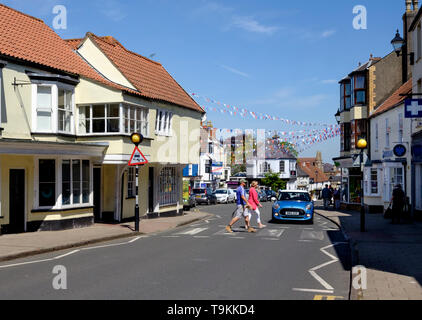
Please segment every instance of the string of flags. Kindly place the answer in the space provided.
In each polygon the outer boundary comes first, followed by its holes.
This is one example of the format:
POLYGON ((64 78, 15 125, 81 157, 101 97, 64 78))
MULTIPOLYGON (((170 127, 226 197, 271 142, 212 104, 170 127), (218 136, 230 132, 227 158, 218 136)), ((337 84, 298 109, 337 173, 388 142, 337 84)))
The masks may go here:
POLYGON ((202 96, 196 93, 191 93, 192 98, 201 99, 209 103, 215 104, 213 107, 205 106, 200 106, 207 112, 216 112, 227 115, 234 116, 239 116, 243 118, 250 118, 257 120, 262 120, 279 121, 283 123, 288 125, 299 126, 320 126, 332 128, 338 127, 338 125, 328 124, 313 122, 308 122, 292 120, 282 118, 263 113, 252 111, 248 109, 219 102, 207 97, 202 96))

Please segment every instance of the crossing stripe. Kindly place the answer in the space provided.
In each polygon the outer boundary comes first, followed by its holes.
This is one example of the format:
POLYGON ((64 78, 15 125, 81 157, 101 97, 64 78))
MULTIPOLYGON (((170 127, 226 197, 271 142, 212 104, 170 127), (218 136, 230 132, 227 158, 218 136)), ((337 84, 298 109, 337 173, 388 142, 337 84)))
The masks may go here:
POLYGON ((208 230, 208 228, 193 228, 195 229, 191 229, 187 231, 182 231, 184 232, 177 233, 177 235, 189 235, 193 236, 202 232, 208 230))
POLYGON ((285 229, 264 229, 260 231, 259 231, 258 235, 259 237, 272 238, 280 238, 281 236, 285 231, 285 229))

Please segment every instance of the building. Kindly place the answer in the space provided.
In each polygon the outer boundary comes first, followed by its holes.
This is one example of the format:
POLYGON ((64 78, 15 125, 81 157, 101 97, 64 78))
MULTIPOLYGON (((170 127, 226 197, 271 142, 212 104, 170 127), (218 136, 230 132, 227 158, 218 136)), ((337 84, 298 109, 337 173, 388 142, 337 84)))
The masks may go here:
POLYGON ((0 192, 0 224, 3 232, 43 231, 88 226, 97 221, 121 221, 134 219, 135 193, 135 173, 127 165, 134 148, 129 135, 136 130, 146 137, 140 148, 150 162, 140 169, 139 191, 141 216, 146 217, 173 215, 183 212, 182 189, 182 170, 186 165, 199 162, 199 127, 204 112, 164 69, 162 65, 128 50, 112 37, 99 37, 88 32, 85 38, 65 41, 40 20, 0 4, 0 35, 1 85, 0 192))
POLYGON ((297 180, 298 182, 297 188, 305 188, 304 183, 308 181, 307 191, 314 195, 314 199, 319 199, 322 191, 326 185, 331 185, 329 178, 324 172, 322 158, 320 151, 315 158, 298 158, 298 173, 300 171, 301 178, 297 180), (299 186, 299 181, 302 182, 299 186))
POLYGON ((265 159, 258 159, 258 158, 247 160, 247 180, 251 181, 255 180, 260 181, 265 178, 266 174, 275 173, 279 175, 280 179, 286 180, 287 184, 287 189, 293 189, 296 181, 297 175, 297 159, 291 154, 285 150, 281 150, 281 148, 271 150, 267 150, 265 159))
POLYGON ((388 207, 391 200, 394 187, 398 184, 402 185, 404 191, 409 198, 411 197, 411 154, 410 150, 411 140, 411 120, 404 117, 404 102, 406 95, 412 92, 412 81, 411 79, 403 85, 390 97, 375 110, 370 115, 370 129, 371 133, 370 140, 371 150, 370 157, 371 161, 366 166, 364 170, 364 199, 368 212, 377 213, 383 213, 388 207), (409 151, 402 155, 395 154, 394 150, 396 146, 405 146, 405 149, 409 151))
MULTIPOLYGON (((412 209, 416 218, 421 219, 422 215, 422 108, 420 108, 419 113, 416 118, 410 118, 411 126, 411 153, 412 157, 411 162, 411 170, 412 174, 411 185, 412 189, 411 196, 412 209)), ((413 99, 422 99, 422 42, 422 9, 419 9, 417 14, 414 20, 409 27, 409 31, 412 35, 415 58, 415 63, 412 68, 413 85, 413 99)))

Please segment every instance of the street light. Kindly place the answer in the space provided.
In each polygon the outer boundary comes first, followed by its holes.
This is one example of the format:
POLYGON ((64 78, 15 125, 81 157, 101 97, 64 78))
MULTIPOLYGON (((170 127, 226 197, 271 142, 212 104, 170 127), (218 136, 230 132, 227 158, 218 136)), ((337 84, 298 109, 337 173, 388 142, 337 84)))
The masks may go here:
MULTIPOLYGON (((415 56, 414 52, 412 52, 408 54, 407 49, 407 42, 400 35, 399 31, 398 29, 396 35, 391 42, 392 45, 396 54, 397 54, 397 57, 404 56, 410 56, 410 65, 414 65, 415 60, 415 56)), ((403 66, 405 71, 407 72, 407 60, 406 58, 406 62, 404 66, 403 66)), ((407 73, 406 76, 407 78, 407 73)))
POLYGON ((335 118, 338 124, 340 124, 341 120, 341 115, 340 110, 339 108, 336 114, 335 113, 335 118))
POLYGON ((361 187, 361 232, 365 232, 366 231, 365 224, 365 214, 364 195, 364 175, 363 173, 364 169, 363 165, 364 159, 364 151, 367 147, 367 145, 368 145, 366 140, 362 138, 358 141, 357 146, 357 147, 360 151, 360 161, 362 174, 361 187))
MULTIPOLYGON (((139 193, 138 195, 139 188, 139 184, 138 180, 139 176, 139 165, 136 165, 136 169, 135 173, 136 177, 136 192, 135 213, 135 231, 139 233, 139 193)), ((137 133, 133 133, 131 136, 131 140, 134 145, 135 145, 137 149, 140 143, 141 144, 142 143, 144 138, 142 134, 137 133)))

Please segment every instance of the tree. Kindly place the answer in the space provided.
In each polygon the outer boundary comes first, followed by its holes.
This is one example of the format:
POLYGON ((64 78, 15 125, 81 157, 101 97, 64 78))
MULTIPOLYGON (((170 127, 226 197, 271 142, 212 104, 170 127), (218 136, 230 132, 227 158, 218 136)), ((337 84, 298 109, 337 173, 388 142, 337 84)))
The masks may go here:
POLYGON ((267 173, 264 179, 262 179, 262 184, 270 188, 275 191, 281 190, 285 190, 287 186, 287 181, 280 178, 278 173, 267 173))

